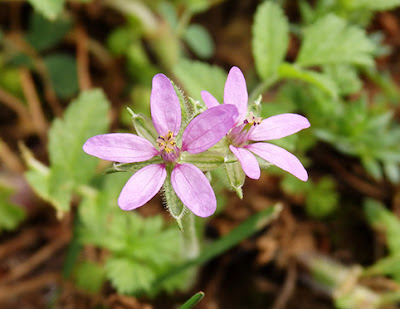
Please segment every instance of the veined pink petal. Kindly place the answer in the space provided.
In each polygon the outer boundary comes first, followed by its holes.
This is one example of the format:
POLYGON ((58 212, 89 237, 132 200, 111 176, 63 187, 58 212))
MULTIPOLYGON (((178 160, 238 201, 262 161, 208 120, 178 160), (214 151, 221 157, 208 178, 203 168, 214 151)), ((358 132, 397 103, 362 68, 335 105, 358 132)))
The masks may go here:
POLYGON ((196 167, 194 165, 185 163, 176 165, 171 174, 171 183, 177 195, 185 206, 189 208, 194 214, 200 217, 207 217, 213 214, 216 209, 216 198, 213 190, 206 176, 196 167))
POLYGON ((168 77, 160 73, 154 76, 152 82, 152 86, 150 102, 151 114, 154 126, 159 135, 164 135, 168 133, 168 130, 172 131, 175 136, 178 132, 181 124, 181 111, 179 99, 168 77))
POLYGON ((98 135, 88 139, 83 146, 84 151, 89 154, 105 160, 125 163, 129 163, 145 161, 150 159, 159 153, 148 140, 133 134, 125 133, 111 133, 109 134, 98 135))
POLYGON ((167 173, 165 167, 160 164, 151 164, 141 169, 134 174, 128 181, 123 188, 118 199, 118 203, 119 207, 123 210, 130 210, 135 209, 143 205, 156 195, 162 186, 166 178, 167 173))
POLYGON ((248 95, 246 83, 245 78, 243 74, 239 68, 234 66, 230 70, 225 84, 224 93, 224 104, 234 104, 238 109, 239 114, 236 120, 236 124, 244 120, 247 114, 248 99, 248 95))
POLYGON ((203 90, 202 92, 201 90, 201 95, 204 102, 208 109, 209 108, 215 107, 220 105, 220 104, 216 98, 207 91, 203 90))
POLYGON ((245 146, 245 147, 251 151, 265 160, 290 173, 298 178, 303 181, 305 181, 309 178, 307 172, 299 160, 294 155, 282 148, 272 144, 266 143, 255 143, 245 146))
POLYGON ((259 179, 261 173, 258 161, 257 160, 253 154, 248 150, 244 148, 238 148, 231 145, 230 144, 229 148, 239 161, 243 169, 243 170, 248 177, 254 179, 259 179))
POLYGON ((182 151, 187 151, 190 153, 194 154, 202 152, 210 148, 222 139, 234 125, 236 119, 238 114, 236 106, 230 105, 219 105, 219 106, 208 109, 197 116, 189 123, 182 135, 182 151))
POLYGON ((252 132, 250 133, 249 140, 258 141, 263 141, 277 139, 293 134, 303 129, 310 127, 309 119, 297 114, 287 113, 270 117, 263 120, 260 125, 256 126, 252 132))

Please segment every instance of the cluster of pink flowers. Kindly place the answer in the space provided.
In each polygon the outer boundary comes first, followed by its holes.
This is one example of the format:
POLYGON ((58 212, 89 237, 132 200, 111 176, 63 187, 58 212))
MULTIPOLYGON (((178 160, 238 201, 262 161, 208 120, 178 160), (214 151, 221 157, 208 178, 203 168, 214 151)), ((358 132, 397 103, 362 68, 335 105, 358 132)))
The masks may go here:
POLYGON ((152 142, 135 134, 123 133, 114 133, 95 136, 87 140, 82 149, 89 154, 105 160, 124 163, 144 162, 158 156, 163 160, 158 164, 149 164, 138 171, 131 177, 123 188, 118 200, 118 204, 122 210, 131 210, 146 204, 161 188, 168 176, 176 194, 185 206, 197 216, 204 217, 212 215, 216 208, 216 200, 214 192, 207 178, 200 169, 193 164, 181 162, 181 153, 199 154, 211 148, 223 138, 227 139, 230 151, 235 155, 247 176, 257 180, 260 176, 260 167, 254 154, 305 181, 309 178, 301 162, 292 154, 277 146, 263 141, 276 139, 293 134, 310 126, 307 118, 296 114, 281 114, 263 120, 248 112, 248 96, 245 78, 239 68, 233 67, 229 72, 224 91, 224 104, 220 104, 209 92, 203 90, 201 94, 208 109, 193 118, 185 128, 181 128, 181 108, 179 99, 169 79, 164 74, 158 74, 153 77, 150 105, 152 119, 154 127, 159 135, 154 146, 152 142), (183 129, 182 138, 177 141, 177 134, 183 129))

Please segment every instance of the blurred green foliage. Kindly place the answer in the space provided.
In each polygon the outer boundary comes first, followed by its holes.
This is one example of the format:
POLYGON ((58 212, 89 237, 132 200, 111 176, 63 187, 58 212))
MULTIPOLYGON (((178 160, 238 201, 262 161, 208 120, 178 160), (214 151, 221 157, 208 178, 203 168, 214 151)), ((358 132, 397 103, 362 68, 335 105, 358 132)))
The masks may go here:
MULTIPOLYGON (((262 1, 256 9, 250 35, 254 67, 246 72, 249 82, 250 105, 265 93, 272 93, 261 101, 263 118, 281 113, 294 112, 304 114, 311 121, 311 128, 297 135, 274 142, 295 153, 312 171, 313 165, 309 155, 322 141, 341 155, 352 157, 376 181, 385 181, 397 185, 400 180, 400 127, 394 115, 394 109, 400 97, 397 87, 388 72, 381 72, 374 60, 391 52, 381 32, 369 33, 367 29, 376 13, 400 6, 400 0, 319 0, 313 1, 297 1, 300 19, 294 23, 286 13, 285 1, 262 1), (293 39, 298 43, 297 53, 288 57, 288 50, 293 39), (377 90, 372 94, 365 85, 365 81, 377 90)), ((77 22, 65 0, 28 0, 34 9, 27 13, 29 17, 23 39, 28 47, 20 47, 3 29, 0 36, 0 87, 25 103, 18 69, 30 69, 38 82, 40 98, 44 98, 46 91, 40 87, 48 82, 57 99, 66 102, 77 96, 68 106, 63 117, 53 120, 49 133, 49 167, 40 162, 26 148, 24 153, 28 168, 25 176, 38 195, 55 207, 59 215, 70 211, 71 203, 78 197, 77 231, 75 240, 80 246, 93 245, 110 253, 102 265, 88 261, 78 249, 78 262, 67 260, 74 268, 73 276, 78 286, 93 292, 99 291, 106 279, 121 293, 153 295, 159 291, 152 288, 155 279, 180 262, 179 232, 158 217, 144 219, 137 215, 120 211, 116 204, 117 196, 128 175, 121 173, 98 177, 96 170, 99 161, 82 153, 81 146, 88 137, 106 132, 109 125, 110 103, 101 91, 95 89, 79 94, 77 61, 74 52, 62 47, 70 39, 77 22)), ((196 14, 204 13, 221 1, 205 0, 144 1, 110 0, 101 4, 122 15, 125 20, 106 34, 102 42, 91 40, 88 45, 90 56, 101 55, 106 59, 122 59, 126 73, 125 98, 137 113, 148 114, 151 79, 157 72, 163 72, 174 79, 183 106, 191 106, 198 112, 203 106, 199 92, 206 89, 222 103, 226 69, 216 65, 213 30, 193 20, 196 14)), ((322 219, 333 215, 341 209, 339 192, 333 175, 325 174, 311 178, 306 184, 289 175, 283 175, 281 185, 286 194, 302 196, 306 213, 313 218, 322 219)), ((389 253, 365 272, 371 275, 389 275, 399 281, 398 233, 400 225, 397 217, 377 201, 368 200, 365 204, 365 211, 369 224, 384 231, 389 253)), ((210 173, 218 198, 218 211, 223 211, 226 201, 225 188, 237 189, 239 195, 245 177, 238 163, 237 168, 228 181, 220 169, 210 173)), ((0 189, 0 230, 14 229, 24 218, 24 211, 10 203, 10 192, 0 189)), ((160 290, 172 291, 183 287, 190 274, 183 274, 160 286, 160 290)), ((125 128, 132 126, 129 115, 124 108, 119 119, 125 128)), ((75 0, 86 4, 91 0, 75 0)), ((269 172, 277 172, 265 164, 269 172)), ((187 113, 185 121, 194 115, 187 113)))

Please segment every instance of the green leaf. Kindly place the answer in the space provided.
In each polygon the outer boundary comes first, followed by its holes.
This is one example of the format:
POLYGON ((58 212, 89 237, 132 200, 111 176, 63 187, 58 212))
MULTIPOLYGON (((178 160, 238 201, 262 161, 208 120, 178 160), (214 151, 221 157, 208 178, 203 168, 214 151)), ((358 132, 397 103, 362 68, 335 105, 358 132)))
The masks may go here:
POLYGON ((71 102, 67 110, 65 111, 63 119, 56 119, 51 126, 49 133, 49 149, 51 168, 56 167, 60 167, 65 171, 64 178, 70 178, 74 180, 75 184, 86 184, 93 176, 98 160, 84 153, 82 147, 88 138, 105 132, 109 125, 108 113, 110 108, 110 104, 101 90, 90 90, 81 93, 79 97, 71 102))
POLYGON ((64 0, 28 0, 29 3, 40 13, 47 18, 51 20, 53 20, 60 14, 63 9, 64 5, 64 0))
POLYGON ((158 10, 159 12, 168 23, 172 29, 176 30, 177 26, 178 26, 179 22, 176 9, 175 10, 174 4, 170 3, 171 2, 162 1, 158 6, 158 10))
POLYGON ((177 77, 181 84, 190 96, 197 100, 201 100, 200 92, 203 90, 208 90, 221 104, 223 101, 223 92, 227 74, 223 69, 217 66, 213 66, 203 62, 186 60, 181 60, 173 69, 173 74, 177 77))
POLYGON ((32 13, 29 20, 29 25, 28 32, 26 38, 29 43, 39 52, 53 47, 59 43, 71 28, 72 22, 70 18, 63 16, 54 21, 51 21, 36 13, 32 13))
MULTIPOLYGON (((37 194, 43 199, 47 201, 52 202, 49 193, 49 189, 50 169, 35 158, 29 149, 21 143, 21 150, 24 160, 28 166, 29 169, 26 171, 24 175, 30 185, 34 190, 36 194, 37 194)), ((57 204, 57 201, 54 201, 54 204, 57 204)))
POLYGON ((380 10, 389 10, 394 8, 398 6, 400 6, 400 0, 378 0, 380 1, 372 0, 355 0, 351 1, 347 1, 347 7, 348 5, 351 9, 358 10, 362 9, 375 10, 379 11, 380 10))
POLYGON ((132 38, 134 34, 132 32, 130 28, 126 27, 121 27, 114 29, 107 38, 107 46, 110 51, 115 55, 119 56, 124 54, 128 49, 132 43, 133 38, 132 38))
POLYGON ((395 183, 399 183, 400 181, 400 169, 398 165, 398 162, 394 163, 396 162, 385 161, 383 165, 384 166, 385 174, 391 182, 395 183))
POLYGON ((383 175, 383 172, 380 164, 378 160, 374 158, 365 156, 365 157, 362 158, 362 164, 366 171, 376 179, 381 179, 383 175))
POLYGON ((99 292, 102 286, 105 279, 105 271, 102 266, 92 262, 86 261, 78 264, 74 272, 74 277, 76 285, 80 288, 91 293, 95 293, 99 292))
POLYGON ((349 25, 342 19, 332 14, 330 14, 318 20, 313 24, 306 28, 303 40, 296 63, 301 66, 309 66, 330 64, 343 63, 371 66, 373 65, 373 60, 372 55, 374 51, 374 45, 368 39, 364 30, 356 26, 349 25))
POLYGON ((387 243, 391 255, 400 255, 400 240, 398 236, 400 233, 400 219, 394 214, 390 211, 385 208, 383 204, 377 201, 371 199, 367 199, 364 204, 364 211, 367 219, 372 226, 377 229, 385 232, 387 243))
POLYGON ((304 81, 316 86, 327 93, 334 98, 338 98, 338 90, 334 81, 328 76, 314 71, 303 69, 295 64, 286 63, 282 63, 279 68, 279 74, 280 78, 296 79, 304 81))
POLYGON ((369 267, 364 271, 364 275, 370 276, 377 275, 390 275, 394 276, 398 279, 400 279, 400 255, 390 255, 390 256, 383 258, 379 259, 376 263, 369 267))
POLYGON ((180 305, 179 309, 190 309, 197 305, 204 297, 205 296, 204 292, 199 292, 194 295, 187 301, 181 306, 180 305))
POLYGON ((78 92, 78 85, 77 64, 75 58, 69 55, 63 54, 53 54, 48 56, 44 57, 44 62, 47 68, 51 82, 57 96, 64 99, 69 98, 74 95, 78 92))
POLYGON ((101 184, 98 190, 81 190, 80 193, 84 197, 78 208, 79 218, 81 223, 78 229, 79 239, 84 244, 94 244, 103 247, 109 247, 107 243, 110 242, 114 242, 109 230, 115 213, 122 215, 128 215, 119 209, 117 204, 117 200, 121 190, 131 174, 127 173, 116 173, 101 177, 101 184))
POLYGON ((18 227, 22 220, 24 220, 26 216, 25 210, 21 206, 17 205, 10 200, 13 194, 13 190, 0 184, 0 231, 6 230, 11 231, 18 227))
POLYGON ((345 64, 335 64, 331 65, 327 65, 323 67, 324 73, 332 79, 336 84, 340 94, 347 95, 355 93, 361 90, 362 84, 356 70, 353 66, 345 64))
POLYGON ((110 280, 112 284, 117 290, 120 293, 125 294, 129 294, 141 292, 144 290, 150 290, 151 285, 155 278, 155 274, 146 264, 130 259, 122 257, 112 257, 107 260, 105 265, 105 269, 107 276, 110 280))
POLYGON ((49 141, 50 171, 48 185, 48 194, 53 202, 58 201, 55 205, 59 211, 67 211, 69 208, 69 202, 72 191, 81 185, 85 185, 94 175, 98 160, 84 153, 81 147, 88 138, 105 132, 109 124, 108 114, 109 108, 109 104, 103 93, 98 90, 91 90, 82 93, 79 97, 70 104, 64 115, 64 119, 56 119, 51 126, 49 133, 49 141))
POLYGON ((255 14, 255 18, 252 30, 253 36, 252 40, 253 50, 253 54, 255 61, 255 65, 258 75, 263 79, 267 79, 276 73, 279 66, 285 56, 288 47, 289 33, 289 28, 287 19, 279 6, 273 2, 269 1, 266 1, 261 4, 258 7, 255 14))
POLYGON ((121 190, 127 180, 131 175, 127 173, 116 173, 101 177, 96 190, 88 187, 80 192, 84 197, 78 208, 79 219, 78 238, 81 244, 95 245, 108 251, 111 260, 106 268, 108 267, 106 275, 117 289, 119 293, 137 293, 144 292, 153 294, 161 290, 173 291, 178 288, 182 288, 188 284, 186 274, 172 280, 166 281, 156 290, 149 286, 148 279, 166 272, 170 268, 183 260, 183 255, 180 231, 174 225, 166 226, 161 216, 142 218, 135 212, 122 211, 116 203, 121 190), (127 268, 124 275, 122 274, 124 264, 127 268))
POLYGON ((316 218, 322 218, 326 217, 330 215, 337 209, 339 197, 335 187, 335 182, 329 177, 326 176, 321 179, 308 190, 306 196, 306 209, 308 214, 316 218))
POLYGON ((215 47, 212 39, 210 35, 206 29, 202 26, 197 24, 190 24, 187 28, 184 34, 184 39, 190 48, 197 56, 201 58, 206 59, 210 58, 214 53, 215 47))
MULTIPOLYGON (((128 48, 124 50, 126 56, 127 62, 126 69, 131 77, 140 84, 146 87, 151 83, 152 79, 155 74, 159 73, 159 69, 152 63, 149 57, 148 52, 141 41, 137 40, 138 41, 131 42, 128 48)), ((147 106, 143 102, 139 102, 140 106, 141 105, 147 106)))

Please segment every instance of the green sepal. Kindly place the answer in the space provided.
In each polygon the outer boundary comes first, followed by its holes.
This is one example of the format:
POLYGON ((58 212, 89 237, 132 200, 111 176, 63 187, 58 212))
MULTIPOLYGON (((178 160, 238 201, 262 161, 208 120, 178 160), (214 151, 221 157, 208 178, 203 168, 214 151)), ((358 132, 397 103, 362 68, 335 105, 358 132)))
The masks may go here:
POLYGON ((201 112, 206 110, 207 108, 204 102, 202 101, 196 100, 191 97, 187 97, 190 102, 195 108, 195 112, 196 114, 201 113, 201 112))
POLYGON ((250 102, 248 109, 249 112, 252 112, 255 117, 260 117, 261 115, 261 111, 262 107, 261 104, 262 96, 260 95, 252 102, 250 102))
POLYGON ((118 172, 127 172, 134 173, 141 169, 142 168, 147 166, 151 164, 160 164, 164 163, 160 156, 156 156, 146 161, 130 163, 120 163, 114 162, 112 167, 108 168, 105 172, 107 174, 118 172))
POLYGON ((204 172, 213 170, 221 166, 225 161, 225 157, 218 152, 210 151, 206 151, 198 154, 191 154, 187 152, 183 152, 181 155, 180 160, 183 163, 189 163, 194 165, 204 172))
POLYGON ((194 117, 196 110, 195 102, 186 98, 182 90, 172 81, 171 82, 172 84, 178 97, 180 103, 182 115, 182 123, 185 124, 187 123, 194 117))
POLYGON ((272 166, 274 165, 269 162, 263 159, 256 155, 255 156, 256 158, 261 170, 263 170, 267 169, 272 166))
POLYGON ((179 229, 183 230, 182 219, 186 212, 186 208, 176 194, 172 186, 170 177, 170 173, 168 173, 168 175, 164 183, 163 188, 164 198, 167 210, 169 211, 171 215, 176 221, 178 225, 179 229))
POLYGON ((241 200, 243 198, 243 194, 242 187, 244 183, 245 179, 245 174, 243 170, 239 161, 234 162, 225 164, 225 168, 228 180, 231 188, 238 196, 241 200))
POLYGON ((158 146, 157 145, 156 141, 158 137, 158 134, 154 127, 151 119, 146 116, 142 114, 136 114, 131 111, 130 111, 132 115, 132 121, 134 128, 136 132, 139 136, 144 138, 151 142, 154 146, 158 146))

